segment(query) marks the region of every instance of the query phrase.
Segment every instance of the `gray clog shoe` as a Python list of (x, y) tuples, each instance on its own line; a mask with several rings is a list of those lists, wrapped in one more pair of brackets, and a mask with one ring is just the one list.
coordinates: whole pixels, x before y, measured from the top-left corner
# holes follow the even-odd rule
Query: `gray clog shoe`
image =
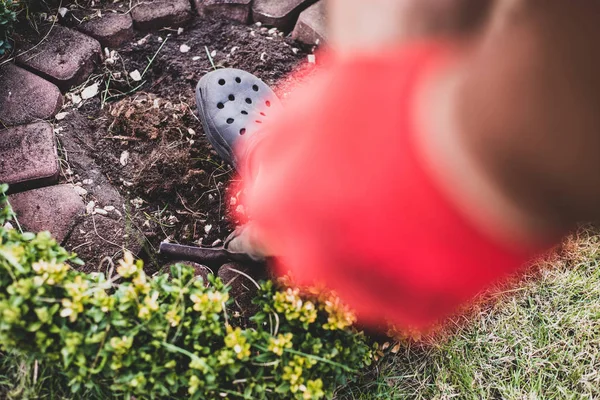
[(244, 135), (251, 135), (259, 129), (273, 111), (281, 106), (280, 101), (271, 88), (254, 75), (239, 69), (228, 68), (213, 71), (202, 77), (198, 83), (196, 90), (196, 100), (199, 113), (207, 138), (221, 158), (233, 165), (237, 166), (234, 150), (237, 140)]

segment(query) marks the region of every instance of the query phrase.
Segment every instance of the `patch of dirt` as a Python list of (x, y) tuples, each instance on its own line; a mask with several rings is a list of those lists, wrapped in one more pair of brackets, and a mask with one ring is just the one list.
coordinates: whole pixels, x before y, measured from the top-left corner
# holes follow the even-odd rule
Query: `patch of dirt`
[[(220, 245), (238, 222), (245, 219), (245, 211), (238, 203), (239, 192), (235, 187), (237, 180), (234, 169), (222, 161), (206, 140), (196, 112), (195, 87), (199, 79), (214, 68), (229, 67), (240, 68), (255, 74), (272, 86), (281, 85), (280, 94), (284, 96), (291, 85), (283, 79), (297, 67), (305, 63), (307, 53), (297, 43), (254, 26), (239, 25), (232, 22), (198, 18), (178, 36), (177, 30), (165, 29), (153, 34), (138, 34), (133, 41), (112, 53), (91, 79), (66, 97), (73, 102), (81, 88), (97, 82), (100, 94), (79, 104), (78, 110), (70, 113), (84, 115), (77, 127), (79, 136), (85, 136), (83, 148), (108, 182), (115, 186), (131, 211), (127, 219), (136, 223), (137, 228), (147, 239), (145, 259), (156, 271), (164, 261), (156, 257), (155, 251), (161, 241), (168, 240), (185, 244), (212, 246)], [(64, 178), (75, 183), (90, 174), (73, 165), (73, 174)], [(142, 80), (134, 80), (129, 73), (139, 71)], [(191, 49), (187, 52), (179, 51), (183, 43)], [(303, 67), (310, 72), (313, 65)], [(84, 244), (72, 243), (74, 247)]]

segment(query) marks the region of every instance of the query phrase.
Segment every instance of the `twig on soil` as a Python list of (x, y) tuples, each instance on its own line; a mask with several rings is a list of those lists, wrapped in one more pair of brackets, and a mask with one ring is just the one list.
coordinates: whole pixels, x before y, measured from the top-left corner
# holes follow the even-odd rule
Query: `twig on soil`
[(186, 204), (181, 195), (177, 192), (176, 193), (183, 207), (194, 216), (197, 217), (206, 217), (206, 214), (198, 212), (196, 212), (190, 209)]
[(214, 61), (209, 51), (207, 46), (204, 46), (205, 48), (206, 53), (209, 60), (214, 70), (216, 70), (217, 69), (214, 63)]
[(119, 140), (126, 141), (140, 141), (141, 139), (141, 138), (118, 135), (116, 136), (104, 136), (103, 139)]
[(107, 81), (105, 90), (104, 91), (101, 102), (101, 109), (104, 109), (104, 105), (105, 106), (110, 84), (112, 78), (112, 74), (110, 74)]
[(97, 229), (94, 216), (92, 214), (92, 220), (94, 228), (94, 230), (97, 236), (104, 241), (118, 248), (123, 247), (103, 237), (98, 233)]
[(169, 36), (166, 36), (165, 38), (155, 53), (151, 59), (150, 59), (148, 64), (144, 70), (141, 75), (141, 79), (143, 79), (144, 75), (145, 75), (149, 68), (153, 63), (156, 57), (168, 40)]
[(257, 288), (258, 289), (260, 290), (260, 286), (252, 277), (245, 273), (236, 269), (230, 268), (230, 270), (243, 276), (250, 280)]
[(135, 92), (136, 91), (143, 86), (146, 82), (147, 81), (142, 81), (139, 85), (127, 92), (118, 94), (117, 95), (113, 95), (106, 99), (105, 102), (128, 95)]

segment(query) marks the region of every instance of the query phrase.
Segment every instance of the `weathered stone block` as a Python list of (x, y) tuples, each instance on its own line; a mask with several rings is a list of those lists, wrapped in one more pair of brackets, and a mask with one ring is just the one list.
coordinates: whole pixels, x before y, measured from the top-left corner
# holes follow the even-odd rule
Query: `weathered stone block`
[(61, 244), (71, 231), (73, 227), (80, 217), (85, 211), (85, 206), (81, 198), (74, 189), (72, 185), (65, 184), (37, 189), (15, 194), (9, 196), (9, 201), (15, 212), (19, 222), (24, 229), (32, 232), (49, 231), (58, 242)]
[(17, 125), (29, 123), (37, 120), (50, 118), (59, 111), (63, 103), (62, 95), (57, 86), (46, 80), (36, 75), (13, 64), (7, 64), (0, 68), (0, 124), (7, 125)]
[(311, 45), (324, 42), (326, 38), (326, 10), (325, 1), (322, 0), (309, 7), (301, 13), (292, 34), (292, 38), (301, 42)]
[(115, 13), (110, 12), (102, 15), (100, 18), (94, 18), (79, 25), (77, 29), (99, 41), (103, 47), (115, 48), (128, 41), (132, 40), (134, 36), (133, 25), (133, 20), (129, 14)]
[(267, 25), (276, 27), (281, 30), (286, 31), (290, 31), (294, 26), (300, 12), (316, 1), (314, 0), (254, 0), (252, 11), (253, 20)]
[(237, 21), (243, 23), (248, 23), (250, 17), (252, 0), (194, 0), (197, 11), (201, 15), (215, 16)]
[(25, 52), (17, 57), (17, 63), (49, 80), (57, 85), (62, 90), (68, 90), (71, 86), (83, 83), (92, 72), (100, 59), (101, 47), (98, 41), (80, 32), (56, 25), (51, 30), (46, 39), (38, 44), (34, 43), (23, 44)]
[(185, 25), (190, 19), (192, 14), (191, 3), (187, 0), (136, 0), (133, 6), (131, 13), (135, 28), (144, 31), (154, 30), (169, 26), (171, 27)]
[(60, 174), (54, 134), (52, 126), (44, 121), (31, 124), (0, 130), (0, 183), (9, 183), (11, 193), (56, 183)]

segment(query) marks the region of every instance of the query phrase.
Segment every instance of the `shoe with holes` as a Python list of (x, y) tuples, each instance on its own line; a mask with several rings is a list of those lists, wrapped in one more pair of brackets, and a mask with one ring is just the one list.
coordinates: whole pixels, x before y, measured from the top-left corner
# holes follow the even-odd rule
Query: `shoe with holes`
[(259, 129), (261, 124), (266, 121), (273, 110), (281, 106), (280, 101), (270, 87), (257, 77), (247, 72), (238, 69), (228, 68), (213, 71), (202, 77), (198, 83), (196, 90), (196, 100), (200, 117), (208, 140), (220, 156), (231, 165), (237, 166), (234, 150), (235, 144), (242, 135), (252, 135)]

